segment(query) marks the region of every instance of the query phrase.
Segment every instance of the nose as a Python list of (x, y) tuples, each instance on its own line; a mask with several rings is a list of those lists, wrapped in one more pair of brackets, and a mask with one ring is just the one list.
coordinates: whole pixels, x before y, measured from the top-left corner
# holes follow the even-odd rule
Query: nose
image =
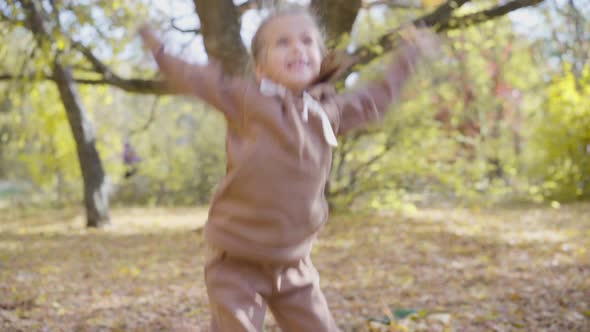
[(298, 53), (303, 53), (305, 48), (305, 45), (301, 42), (297, 42), (293, 43), (293, 50)]

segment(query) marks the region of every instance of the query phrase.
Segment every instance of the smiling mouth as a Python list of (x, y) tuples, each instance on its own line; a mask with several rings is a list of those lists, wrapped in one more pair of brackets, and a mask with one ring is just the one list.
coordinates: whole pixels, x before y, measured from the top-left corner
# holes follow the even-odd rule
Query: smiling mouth
[(310, 63), (309, 61), (299, 60), (298, 61), (294, 61), (290, 62), (287, 63), (287, 69), (290, 70), (300, 70), (309, 67)]

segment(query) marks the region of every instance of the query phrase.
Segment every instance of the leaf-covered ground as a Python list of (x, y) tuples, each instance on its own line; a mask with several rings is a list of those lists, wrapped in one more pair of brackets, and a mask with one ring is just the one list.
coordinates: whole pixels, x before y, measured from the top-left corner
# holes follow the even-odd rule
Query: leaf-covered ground
[[(323, 288), (337, 320), (345, 331), (369, 331), (368, 318), (383, 318), (387, 315), (415, 313), (386, 327), (373, 322), (373, 329), (395, 331), (590, 331), (590, 203), (558, 208), (517, 208), (480, 211), (459, 209), (447, 210), (424, 210), (411, 214), (333, 216), (314, 249), (314, 261), (321, 273)], [(47, 211), (27, 214), (8, 210), (0, 211), (0, 331), (205, 331), (208, 319), (207, 301), (202, 279), (203, 241), (199, 228), (207, 215), (204, 209), (126, 209), (113, 211), (113, 226), (105, 230), (85, 230), (80, 211)], [(267, 331), (276, 331), (274, 324), (269, 316)]]

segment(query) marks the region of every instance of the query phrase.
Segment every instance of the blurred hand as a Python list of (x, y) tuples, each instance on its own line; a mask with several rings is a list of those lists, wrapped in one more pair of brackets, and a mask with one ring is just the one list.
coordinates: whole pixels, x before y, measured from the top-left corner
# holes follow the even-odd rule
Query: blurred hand
[(441, 48), (440, 38), (434, 33), (427, 29), (419, 29), (414, 26), (410, 26), (403, 29), (400, 33), (403, 40), (402, 55), (405, 59), (412, 69), (421, 59), (433, 59), (440, 54)]
[(151, 26), (147, 25), (148, 24), (143, 24), (138, 30), (138, 32), (146, 48), (153, 52), (157, 51), (160, 47), (161, 46), (161, 42), (160, 40), (156, 35)]

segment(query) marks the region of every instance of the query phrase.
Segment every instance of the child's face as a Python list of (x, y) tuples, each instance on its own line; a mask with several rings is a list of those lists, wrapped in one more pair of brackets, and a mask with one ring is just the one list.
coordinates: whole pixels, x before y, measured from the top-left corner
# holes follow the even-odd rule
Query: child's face
[(256, 72), (259, 79), (266, 78), (284, 86), (293, 91), (302, 91), (319, 76), (321, 61), (320, 36), (314, 22), (308, 17), (304, 15), (284, 15), (272, 19), (264, 28), (263, 35), (264, 47), (261, 51), (261, 55), (257, 65)]

